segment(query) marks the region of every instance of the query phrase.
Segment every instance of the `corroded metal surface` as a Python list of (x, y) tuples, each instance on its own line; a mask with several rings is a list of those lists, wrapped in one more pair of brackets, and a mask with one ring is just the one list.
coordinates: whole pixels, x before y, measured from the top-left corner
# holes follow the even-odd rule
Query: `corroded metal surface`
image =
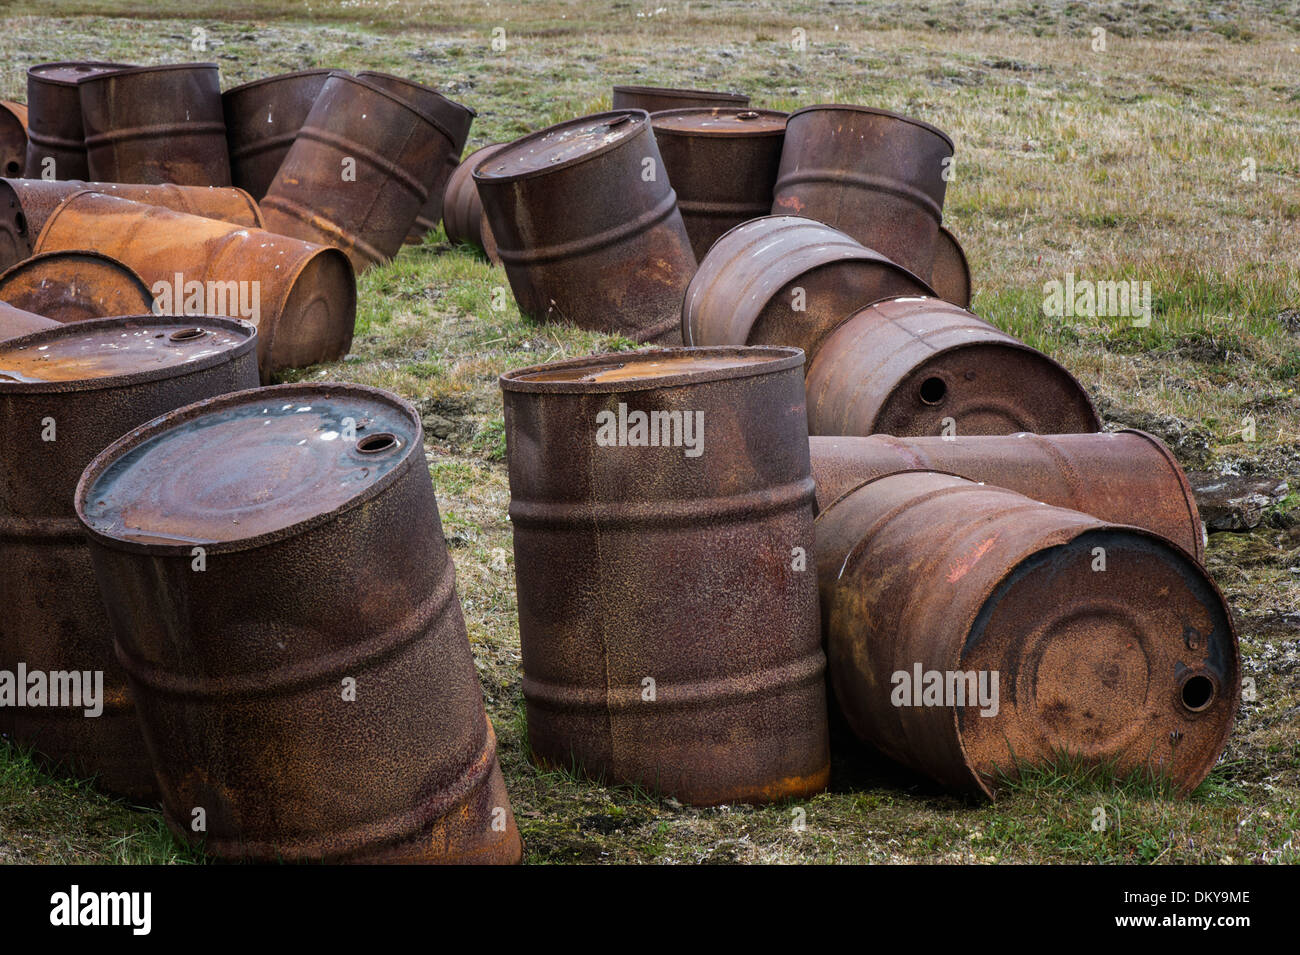
[(537, 320), (570, 322), (582, 328), (621, 333), (638, 341), (677, 345), (681, 341), (680, 310), (683, 293), (697, 264), (646, 113), (633, 110), (585, 116), (523, 137), (479, 164), (472, 172), (499, 254), (522, 313)]
[(787, 114), (779, 111), (713, 107), (662, 111), (651, 116), (654, 134), (697, 259), (702, 260), (717, 239), (737, 225), (769, 214), (780, 160)]
[(495, 264), (501, 264), (497, 255), (495, 240), (492, 236), (472, 174), (476, 166), (509, 144), (495, 143), (484, 146), (468, 155), (451, 174), (444, 193), (443, 210), (443, 222), (448, 240), (453, 243), (468, 243), (482, 249), (487, 258)]
[(567, 360), (502, 375), (528, 735), (534, 757), (545, 764), (579, 768), (609, 782), (634, 783), (692, 804), (769, 801), (811, 795), (827, 785), (829, 765), (822, 653), (818, 640), (814, 574), (795, 555), (811, 547), (812, 485), (808, 470), (801, 355), (792, 348), (659, 349)]
[(268, 230), (339, 248), (346, 253), (358, 273), (395, 256), (429, 196), (430, 186), (452, 153), (459, 154), (452, 136), (439, 121), (367, 79), (336, 73), (328, 78), (261, 204)]
[(1027, 431), (1043, 434), (1100, 432), (1101, 422), (1085, 390), (1061, 365), (962, 308), (935, 298), (898, 298), (874, 304), (855, 313), (825, 338), (808, 371), (807, 390), (810, 434), (853, 435), (889, 434), (902, 436), (1004, 434)]
[(350, 348), (356, 309), (355, 278), (343, 252), (292, 238), (85, 191), (65, 201), (51, 217), (36, 243), (37, 251), (93, 249), (115, 257), (137, 272), (155, 294), (156, 310), (174, 314), (206, 311), (246, 318), (259, 328), (259, 362), (264, 382), (277, 370), (336, 360)]
[(0, 294), (0, 339), (8, 339), (28, 334), (35, 331), (57, 327), (60, 323), (7, 302)]
[(899, 437), (811, 436), (810, 453), (819, 509), (825, 510), (842, 494), (869, 479), (907, 470), (941, 471), (1015, 491), (1050, 505), (1080, 511), (1109, 522), (1138, 526), (1164, 536), (1200, 560), (1203, 555), (1204, 533), (1193, 492), (1175, 457), (1159, 439), (1142, 431), (1129, 430), (1113, 433), (1046, 435), (1023, 433), (1007, 436)]
[(27, 91), (29, 115), (29, 141), (23, 172), (4, 174), (11, 177), (21, 175), (33, 178), (84, 179), (89, 176), (78, 85), (81, 80), (106, 71), (126, 68), (127, 64), (94, 62), (58, 62), (40, 64), (30, 67), (27, 72)]
[(613, 86), (611, 109), (616, 110), (640, 109), (651, 113), (684, 108), (713, 107), (748, 107), (751, 99), (746, 95), (728, 92), (626, 85)]
[(327, 69), (315, 69), (267, 77), (226, 90), (221, 96), (230, 160), (232, 182), (260, 201), (265, 195), (331, 71)]
[(803, 216), (826, 222), (929, 282), (946, 186), (944, 161), (953, 156), (953, 143), (946, 134), (931, 125), (881, 109), (843, 105), (817, 105), (790, 114), (772, 213)]
[(131, 183), (165, 183), (194, 186), (231, 186), (231, 180), (218, 70), (216, 63), (189, 63), (158, 66), (134, 67), (97, 73), (81, 80), (78, 86), (87, 157), (87, 179)]
[(432, 88), (411, 80), (376, 71), (360, 71), (357, 75), (407, 101), (417, 109), (434, 118), (451, 139), (453, 148), (447, 152), (444, 163), (438, 168), (430, 185), (428, 197), (406, 238), (407, 243), (417, 241), (427, 232), (436, 228), (443, 218), (444, 195), (468, 138), (472, 122), (477, 113), (471, 108), (450, 99)]
[(138, 274), (121, 262), (101, 253), (83, 250), (42, 253), (29, 258), (0, 273), (0, 300), (46, 317), (60, 323), (67, 323), (114, 316), (146, 314), (152, 311), (155, 298)]
[(28, 141), (28, 110), (25, 105), (7, 101), (0, 101), (0, 169), (4, 176), (20, 176), (25, 163)]
[(1207, 776), (1226, 743), (1239, 699), (1239, 656), (1230, 612), (1213, 582), (1190, 555), (1149, 531), (1110, 523), (1001, 489), (934, 472), (909, 472), (877, 478), (844, 495), (816, 520), (816, 555), (831, 682), (837, 704), (856, 734), (895, 759), (954, 789), (994, 795), (999, 776), (1070, 755), (1117, 772), (1148, 771), (1168, 776), (1183, 793)]
[(931, 284), (939, 297), (963, 308), (969, 308), (971, 297), (971, 273), (964, 251), (955, 236), (946, 228), (941, 226), (937, 238), (931, 278)]
[(0, 669), (13, 673), (21, 663), (29, 673), (102, 672), (102, 714), (88, 717), (83, 706), (0, 707), (0, 730), (22, 745), (32, 746), (49, 763), (82, 776), (95, 775), (102, 788), (134, 798), (151, 798), (155, 792), (154, 777), (123, 672), (113, 652), (113, 636), (72, 500), (82, 470), (107, 444), (151, 418), (198, 399), (256, 385), (255, 330), (244, 322), (209, 317), (165, 318), (146, 316), (91, 321), (38, 332), (0, 344), (0, 577)]
[[(465, 628), (415, 410), (396, 396), (356, 385), (320, 384), (257, 389), (194, 404), (147, 424), (106, 449), (87, 469), (76, 491), (77, 512), (89, 534), (93, 560), (160, 784), (166, 821), (177, 835), (219, 857), (270, 861), (518, 862), (521, 850)], [(206, 834), (191, 828), (196, 808), (206, 815)], [(203, 570), (194, 570), (195, 546), (203, 549)]]
[(903, 295), (929, 295), (930, 287), (908, 271), (825, 224), (795, 216), (770, 216), (742, 224), (721, 237), (702, 261), (686, 292), (682, 308), (683, 335), (687, 345), (764, 344), (803, 348), (810, 364), (824, 338), (842, 321), (862, 307), (885, 298)]

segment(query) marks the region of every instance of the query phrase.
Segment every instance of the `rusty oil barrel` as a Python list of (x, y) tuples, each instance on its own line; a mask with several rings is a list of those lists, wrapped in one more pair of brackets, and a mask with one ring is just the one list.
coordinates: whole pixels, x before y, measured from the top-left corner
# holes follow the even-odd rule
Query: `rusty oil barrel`
[(0, 669), (15, 674), (20, 665), (29, 673), (102, 673), (101, 714), (87, 718), (84, 707), (0, 707), (0, 730), (21, 746), (31, 746), (47, 762), (80, 776), (95, 776), (103, 789), (134, 798), (152, 798), (156, 786), (123, 671), (114, 655), (112, 630), (92, 568), (88, 546), (74, 509), (74, 490), (85, 466), (111, 442), (148, 420), (192, 401), (256, 385), (255, 330), (245, 322), (209, 317), (170, 318), (149, 315), (63, 325), (4, 342), (0, 347), (0, 570)]
[(0, 299), (59, 323), (68, 323), (98, 318), (151, 313), (155, 299), (139, 275), (120, 261), (98, 252), (87, 250), (46, 252), (28, 258), (0, 273)]
[[(76, 506), (90, 539), (90, 549), (162, 791), (165, 820), (178, 836), (218, 857), (271, 861), (518, 862), (522, 851), (496, 755), (424, 452), (420, 417), (407, 402), (374, 388), (324, 383), (256, 389), (193, 404), (149, 423), (109, 447), (88, 466), (76, 492)], [(206, 836), (190, 828), (195, 808), (206, 812)], [(202, 552), (203, 572), (195, 572), (196, 547)]]
[(616, 111), (641, 109), (650, 113), (687, 108), (747, 108), (751, 101), (747, 95), (728, 92), (627, 85), (617, 85), (613, 87), (611, 109)]
[(4, 173), (10, 178), (22, 175), (32, 178), (68, 179), (86, 179), (89, 175), (81, 109), (79, 84), (82, 80), (105, 72), (128, 68), (128, 64), (85, 61), (39, 63), (27, 69), (27, 92), (29, 116), (28, 148), (22, 173)]
[(763, 802), (811, 795), (826, 787), (829, 767), (823, 657), (817, 630), (816, 587), (810, 564), (801, 568), (791, 556), (811, 546), (813, 493), (806, 452), (801, 353), (784, 347), (650, 350), (580, 358), (509, 372), (502, 377), (528, 735), (534, 758), (547, 765), (579, 768), (609, 782), (637, 784), (688, 803)]
[(167, 314), (219, 313), (247, 319), (259, 328), (259, 363), (264, 382), (279, 370), (336, 360), (346, 354), (351, 342), (356, 310), (355, 277), (343, 252), (280, 235), (85, 191), (65, 201), (51, 216), (35, 245), (38, 252), (91, 248), (117, 258), (139, 274), (155, 295), (155, 311)]
[(702, 261), (685, 294), (682, 309), (683, 334), (687, 345), (762, 344), (803, 348), (810, 363), (824, 338), (844, 319), (865, 305), (898, 295), (931, 295), (929, 286), (910, 272), (822, 222), (791, 216), (768, 216), (739, 225), (721, 237)]
[(824, 339), (808, 370), (807, 393), (810, 433), (821, 435), (858, 435), (889, 434), (899, 436), (1009, 434), (1027, 430), (1039, 434), (1093, 433), (1102, 430), (1100, 420), (1086, 391), (1060, 364), (962, 308), (936, 298), (896, 298), (867, 306), (848, 318)]
[(681, 298), (697, 264), (647, 114), (632, 110), (586, 116), (522, 137), (476, 166), (472, 173), (503, 265), (522, 313), (540, 321), (566, 321), (585, 329), (622, 334), (641, 342), (679, 345)]
[(969, 308), (972, 290), (970, 268), (962, 246), (949, 229), (940, 226), (935, 252), (930, 283), (939, 297), (962, 308)]
[(0, 340), (18, 337), (40, 330), (56, 327), (61, 323), (14, 305), (0, 295)]
[(780, 111), (713, 107), (662, 111), (651, 116), (654, 135), (697, 259), (702, 261), (714, 242), (737, 225), (769, 214), (781, 155), (787, 114)]
[(810, 436), (810, 454), (819, 510), (828, 509), (838, 497), (867, 480), (906, 470), (940, 471), (1011, 490), (1050, 505), (1080, 511), (1108, 522), (1138, 526), (1163, 536), (1201, 560), (1204, 548), (1204, 531), (1193, 491), (1175, 457), (1157, 437), (1138, 430), (1089, 434), (1038, 435), (1030, 434), (900, 438), (889, 436)]
[(395, 257), (429, 196), (430, 186), (452, 153), (459, 155), (452, 136), (438, 120), (370, 81), (344, 74), (330, 75), (261, 204), (268, 230), (340, 248), (347, 254), (357, 273)]
[(935, 472), (906, 472), (875, 478), (843, 496), (816, 520), (816, 556), (831, 683), (837, 704), (856, 734), (892, 758), (954, 789), (994, 796), (999, 774), (1053, 762), (1062, 754), (1123, 773), (1142, 770), (1167, 776), (1185, 793), (1208, 775), (1227, 740), (1239, 699), (1239, 656), (1230, 611), (1212, 580), (1190, 554), (1147, 530), (1109, 523), (1079, 512), (1046, 505), (1014, 492)]
[(183, 213), (221, 220), (236, 225), (261, 228), (261, 213), (252, 197), (242, 189), (227, 187), (178, 186), (167, 184), (129, 184), (31, 179), (0, 179), (0, 268), (5, 268), (30, 256), (36, 240), (50, 216), (60, 203), (78, 192), (90, 190)]
[(944, 161), (953, 157), (952, 139), (932, 125), (885, 110), (851, 105), (817, 105), (790, 114), (772, 209), (773, 214), (798, 215), (826, 222), (929, 282), (946, 187)]
[(184, 63), (167, 65), (134, 67), (94, 74), (81, 80), (78, 86), (87, 155), (88, 179), (97, 181), (227, 187), (232, 185), (218, 70), (216, 63)]
[(315, 69), (267, 77), (226, 90), (222, 95), (223, 113), (229, 152), (232, 182), (260, 201), (265, 195), (312, 107), (331, 70)]
[(469, 154), (455, 169), (448, 180), (443, 199), (443, 223), (448, 240), (454, 244), (468, 244), (478, 247), (492, 263), (500, 264), (490, 226), (487, 221), (472, 174), (475, 166), (504, 148), (509, 143), (493, 143), (482, 147)]
[(426, 233), (436, 228), (443, 218), (444, 194), (465, 146), (476, 111), (445, 96), (434, 89), (418, 82), (378, 71), (362, 70), (356, 75), (403, 99), (422, 112), (434, 118), (443, 130), (450, 135), (453, 147), (446, 155), (445, 162), (438, 169), (430, 185), (428, 197), (405, 240), (408, 244), (418, 242)]
[(0, 101), (0, 168), (5, 176), (20, 176), (24, 166), (28, 143), (28, 109), (25, 105), (7, 101)]

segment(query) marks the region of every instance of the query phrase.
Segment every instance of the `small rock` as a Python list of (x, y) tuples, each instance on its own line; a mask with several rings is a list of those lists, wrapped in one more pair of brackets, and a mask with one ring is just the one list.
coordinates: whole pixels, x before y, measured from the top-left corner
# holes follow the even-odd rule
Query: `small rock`
[(446, 440), (456, 432), (456, 424), (449, 419), (434, 413), (426, 413), (422, 418), (426, 432), (433, 437)]
[(1175, 416), (1141, 411), (1126, 407), (1104, 395), (1097, 395), (1095, 401), (1097, 409), (1107, 423), (1106, 430), (1111, 431), (1120, 428), (1132, 428), (1148, 432), (1159, 438), (1174, 452), (1175, 456), (1184, 467), (1205, 466), (1210, 456), (1211, 435), (1208, 431), (1198, 428)]
[(1254, 529), (1262, 521), (1265, 511), (1287, 496), (1290, 487), (1285, 480), (1261, 476), (1226, 475), (1207, 472), (1190, 472), (1187, 476), (1195, 494), (1202, 519), (1209, 531), (1240, 531)]

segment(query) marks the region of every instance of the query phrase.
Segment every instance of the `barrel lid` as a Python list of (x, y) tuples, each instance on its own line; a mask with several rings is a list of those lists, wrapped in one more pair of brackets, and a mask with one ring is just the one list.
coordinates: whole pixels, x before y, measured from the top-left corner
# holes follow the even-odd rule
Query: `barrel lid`
[(197, 402), (149, 422), (111, 445), (88, 467), (77, 489), (77, 514), (95, 536), (119, 543), (163, 547), (238, 543), (242, 547), (299, 532), (373, 496), (397, 478), (414, 455), (422, 461), (422, 430), (417, 412), (404, 401), (381, 390), (349, 384), (297, 384), (247, 390)]
[(74, 86), (84, 79), (107, 72), (130, 68), (130, 64), (88, 61), (71, 61), (38, 64), (28, 68), (27, 75), (52, 84)]
[(487, 181), (502, 181), (532, 176), (575, 165), (593, 156), (613, 149), (645, 128), (649, 122), (649, 114), (643, 109), (613, 111), (586, 116), (550, 127), (518, 139), (476, 166), (473, 173), (475, 179)]
[(804, 107), (790, 114), (790, 120), (805, 114), (825, 111), (836, 110), (872, 114), (891, 118), (911, 124), (926, 130), (940, 137), (951, 149), (955, 148), (953, 141), (947, 134), (937, 127), (924, 121), (882, 108), (863, 106), (851, 104), (818, 104)]
[(39, 253), (19, 262), (0, 273), (0, 298), (22, 308), (64, 323), (100, 317), (141, 314), (152, 309), (154, 298), (148, 287), (136, 272), (117, 259), (95, 250), (61, 250)]
[(499, 382), (504, 391), (567, 393), (615, 393), (653, 389), (772, 373), (802, 366), (805, 354), (798, 348), (758, 346), (714, 346), (707, 347), (658, 349), (597, 355), (537, 365), (502, 374)]
[(651, 117), (652, 125), (655, 130), (707, 136), (737, 137), (783, 134), (788, 114), (780, 111), (754, 109), (738, 107), (698, 107), (655, 112)]

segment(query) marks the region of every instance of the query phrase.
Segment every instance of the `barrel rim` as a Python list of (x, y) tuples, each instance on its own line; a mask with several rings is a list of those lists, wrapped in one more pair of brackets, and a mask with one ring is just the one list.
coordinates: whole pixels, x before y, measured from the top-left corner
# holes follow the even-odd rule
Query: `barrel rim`
[(1199, 564), (1204, 558), (1205, 543), (1204, 539), (1205, 531), (1203, 522), (1196, 504), (1195, 495), (1185, 471), (1168, 446), (1157, 436), (1143, 430), (1132, 428), (1123, 428), (1113, 434), (1131, 434), (1141, 437), (1153, 445), (1168, 464), (1183, 492), (1183, 499), (1189, 515), (1202, 532), (1195, 537), (1194, 557)]
[(301, 394), (317, 397), (341, 393), (354, 393), (394, 407), (413, 423), (414, 435), (402, 458), (386, 473), (334, 509), (314, 515), (292, 524), (248, 537), (201, 544), (206, 554), (227, 554), (252, 550), (297, 537), (328, 524), (377, 497), (405, 477), (418, 461), (424, 463), (424, 429), (418, 410), (399, 395), (382, 389), (350, 382), (315, 382), (290, 383), (244, 389), (213, 396), (180, 407), (139, 425), (110, 444), (87, 465), (78, 481), (74, 494), (76, 516), (90, 540), (111, 550), (145, 555), (190, 557), (195, 543), (149, 543), (125, 540), (97, 531), (87, 520), (84, 508), (89, 492), (95, 483), (112, 464), (141, 444), (180, 425), (228, 407), (248, 402), (256, 396), (272, 399), (277, 395)]
[[(455, 138), (438, 118), (423, 110), (413, 103), (400, 97), (372, 82), (346, 71), (333, 70), (327, 79), (326, 84), (335, 79), (360, 86), (389, 100), (416, 116), (427, 124), (431, 125), (454, 146)], [(304, 130), (309, 127), (310, 113), (302, 126)], [(325, 87), (323, 87), (318, 97), (324, 94)]]
[(227, 96), (244, 92), (255, 88), (313, 76), (325, 75), (326, 77), (334, 73), (348, 73), (346, 70), (326, 68), (316, 68), (307, 70), (295, 71), (264, 77), (231, 87), (222, 92), (223, 99)]
[(747, 94), (730, 91), (701, 90), (689, 88), (681, 88), (618, 84), (612, 86), (612, 92), (623, 92), (635, 94), (649, 94), (675, 96), (685, 99), (701, 99), (712, 98), (733, 99), (739, 102), (749, 102), (751, 97)]
[[(505, 372), (499, 378), (500, 387), (507, 392), (554, 394), (612, 394), (655, 390), (751, 377), (803, 367), (805, 355), (802, 349), (785, 346), (768, 346), (723, 345), (711, 346), (660, 348), (620, 352), (610, 352), (529, 366)], [(606, 364), (617, 365), (666, 358), (697, 356), (736, 357), (764, 355), (774, 356), (768, 360), (729, 367), (652, 377), (624, 379), (616, 381), (546, 381), (530, 380), (523, 376), (544, 372)]]
[(506, 149), (494, 155), (499, 157), (557, 130), (580, 124), (594, 124), (593, 121), (629, 115), (637, 122), (644, 123), (635, 133), (630, 133), (590, 151), (544, 168), (533, 169), (502, 176), (479, 175), (488, 157), (476, 164), (470, 175), (476, 183), (499, 184), (508, 184), (547, 176), (555, 172), (569, 169), (610, 153), (632, 141), (642, 128), (654, 135), (650, 123), (650, 114), (644, 109), (630, 108), (589, 114), (552, 125), (528, 134), (508, 143)]
[(831, 110), (841, 110), (888, 117), (911, 124), (936, 135), (946, 142), (949, 148), (955, 151), (955, 144), (951, 137), (941, 129), (925, 121), (883, 108), (865, 106), (853, 104), (814, 104), (797, 109), (789, 115), (791, 120), (800, 115), (816, 111)]
[(753, 112), (767, 118), (781, 117), (787, 120), (791, 114), (785, 111), (766, 109), (756, 109), (745, 106), (729, 106), (727, 107), (688, 107), (676, 109), (656, 111), (650, 115), (652, 129), (658, 135), (661, 131), (669, 135), (726, 139), (773, 138), (785, 136), (785, 123), (780, 128), (712, 130), (700, 129), (661, 128), (658, 123), (662, 117), (684, 117), (693, 114), (735, 114)]
[(109, 389), (127, 387), (175, 378), (228, 363), (256, 349), (258, 345), (257, 327), (248, 322), (224, 316), (194, 315), (150, 315), (113, 316), (68, 323), (30, 333), (0, 342), (0, 349), (9, 350), (15, 347), (37, 344), (46, 339), (104, 329), (138, 326), (197, 326), (214, 325), (227, 331), (244, 333), (244, 340), (229, 348), (204, 358), (183, 364), (94, 378), (34, 382), (0, 381), (0, 395), (22, 394), (83, 393)]
[(373, 76), (412, 86), (424, 91), (431, 92), (452, 106), (469, 114), (471, 119), (478, 117), (478, 112), (472, 107), (452, 99), (432, 86), (409, 78), (379, 70), (367, 69), (357, 71), (356, 76), (363, 79)]
[[(29, 82), (33, 80), (47, 85), (74, 88), (79, 86), (84, 80), (106, 72), (117, 72), (121, 70), (133, 68), (134, 64), (94, 61), (52, 61), (32, 65), (27, 69), (26, 74)], [(36, 72), (41, 69), (53, 67), (77, 67), (86, 66), (99, 68), (80, 79), (66, 80), (52, 77)]]
[(219, 64), (215, 62), (196, 62), (190, 63), (163, 64), (144, 66), (129, 66), (97, 73), (78, 81), (76, 85), (81, 89), (93, 83), (106, 81), (110, 78), (139, 76), (154, 73), (189, 71), (196, 74), (215, 73), (219, 76)]

